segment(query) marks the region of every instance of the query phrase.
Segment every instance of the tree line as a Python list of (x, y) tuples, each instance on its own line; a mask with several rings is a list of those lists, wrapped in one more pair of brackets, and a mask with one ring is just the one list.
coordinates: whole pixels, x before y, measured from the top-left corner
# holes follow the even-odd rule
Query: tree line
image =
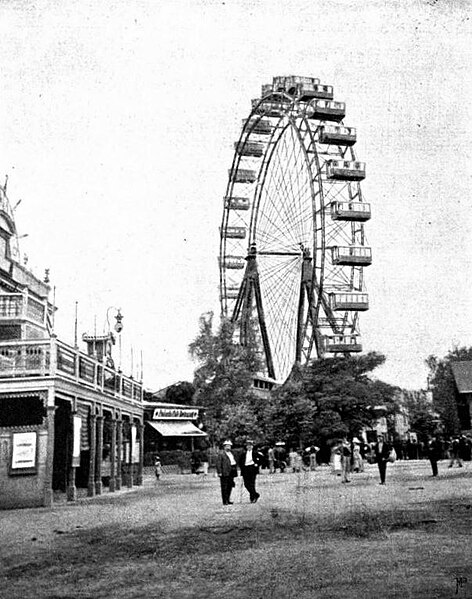
[(439, 425), (445, 436), (458, 434), (460, 427), (454, 380), (450, 362), (472, 359), (472, 348), (455, 348), (442, 359), (430, 355), (426, 361), (430, 371), (429, 382), (434, 395), (432, 404), (424, 395), (407, 400), (407, 406), (398, 404), (399, 388), (372, 377), (372, 373), (385, 362), (385, 356), (378, 352), (340, 357), (332, 357), (315, 360), (304, 366), (296, 365), (287, 381), (263, 398), (253, 387), (254, 373), (261, 370), (261, 357), (254, 337), (244, 348), (233, 340), (233, 324), (228, 320), (223, 320), (216, 326), (212, 312), (200, 316), (198, 335), (189, 347), (189, 353), (196, 363), (193, 384), (187, 383), (169, 391), (168, 401), (194, 403), (205, 408), (205, 428), (213, 442), (218, 443), (228, 436), (239, 445), (249, 436), (258, 442), (271, 443), (282, 440), (293, 447), (307, 446), (315, 441), (325, 445), (338, 438), (359, 436), (363, 430), (371, 428), (378, 415), (376, 408), (381, 405), (389, 418), (405, 407), (409, 415), (410, 429), (425, 437), (437, 432)]

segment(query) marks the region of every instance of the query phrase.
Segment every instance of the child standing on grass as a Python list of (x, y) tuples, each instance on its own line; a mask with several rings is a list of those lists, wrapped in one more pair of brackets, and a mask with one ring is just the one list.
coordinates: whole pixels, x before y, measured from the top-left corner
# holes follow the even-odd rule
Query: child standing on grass
[(154, 464), (154, 468), (156, 479), (159, 480), (162, 473), (162, 469), (161, 462), (159, 456), (156, 456), (155, 459)]

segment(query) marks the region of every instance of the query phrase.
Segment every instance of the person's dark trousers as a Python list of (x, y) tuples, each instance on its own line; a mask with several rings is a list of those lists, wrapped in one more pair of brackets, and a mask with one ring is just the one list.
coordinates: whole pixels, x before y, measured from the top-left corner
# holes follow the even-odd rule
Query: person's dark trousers
[(431, 459), (430, 457), (430, 461), (432, 469), (433, 476), (437, 476), (438, 474), (438, 467), (437, 460)]
[(221, 493), (222, 501), (225, 506), (229, 503), (233, 485), (233, 476), (220, 476)]
[(257, 467), (253, 466), (246, 466), (241, 469), (241, 473), (243, 477), (244, 485), (248, 492), (250, 497), (251, 503), (257, 500), (259, 496), (255, 488), (255, 485), (257, 473)]
[(380, 481), (383, 485), (385, 482), (386, 474), (387, 462), (383, 460), (382, 460), (378, 462), (378, 466), (380, 477)]

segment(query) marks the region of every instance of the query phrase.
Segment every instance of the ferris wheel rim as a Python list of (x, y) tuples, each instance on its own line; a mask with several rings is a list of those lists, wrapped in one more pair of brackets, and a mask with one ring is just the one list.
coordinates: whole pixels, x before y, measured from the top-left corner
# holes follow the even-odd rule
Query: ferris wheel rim
[[(329, 205), (325, 189), (326, 184), (321, 175), (321, 170), (326, 162), (320, 164), (318, 131), (308, 124), (307, 106), (311, 104), (306, 102), (304, 112), (297, 110), (298, 99), (286, 93), (272, 92), (253, 103), (253, 108), (244, 122), (237, 144), (245, 146), (250, 144), (251, 135), (256, 131), (258, 123), (269, 120), (272, 128), (256, 177), (255, 190), (251, 191), (251, 218), (248, 224), (247, 239), (244, 252), (244, 260), (248, 260), (253, 245), (262, 265), (264, 258), (264, 252), (260, 250), (257, 235), (261, 201), (266, 177), (281, 138), (287, 130), (294, 131), (298, 134), (299, 147), (303, 149), (306, 169), (310, 174), (310, 185), (317, 188), (317, 198), (312, 191), (310, 197), (313, 223), (319, 218), (320, 226), (313, 226), (311, 245), (313, 263), (310, 285), (309, 308), (304, 316), (302, 337), (308, 339), (304, 357), (305, 362), (309, 359), (315, 345), (317, 355), (321, 354), (320, 341), (321, 337), (320, 314), (334, 333), (340, 334), (349, 326), (352, 333), (358, 329), (358, 313), (351, 314), (346, 311), (343, 316), (334, 315), (328, 301), (328, 287), (335, 289), (345, 287), (355, 290), (354, 280), (356, 276), (358, 288), (363, 289), (363, 269), (359, 267), (357, 272), (354, 267), (349, 270), (349, 282), (343, 272), (344, 280), (338, 281), (339, 273), (335, 273), (325, 290), (326, 260), (329, 242), (326, 236), (327, 229), (325, 212)], [(225, 265), (229, 247), (227, 233), (229, 226), (230, 211), (225, 204), (221, 228), (220, 251), (220, 296), (222, 307), (222, 314), (231, 317), (231, 304), (228, 291), (229, 271)], [(233, 198), (236, 182), (234, 175), (246, 161), (243, 153), (236, 150), (233, 157), (225, 198)], [(276, 118), (259, 110), (268, 101), (284, 101), (285, 107)], [(307, 153), (305, 145), (300, 139), (302, 123), (305, 127), (305, 134), (310, 138), (309, 142), (313, 150), (314, 159), (310, 162), (306, 158)], [(353, 161), (356, 161), (353, 147), (346, 147), (344, 153), (338, 148), (340, 154), (335, 156), (342, 160), (349, 150)], [(353, 227), (351, 237), (355, 243), (355, 236), (361, 235), (363, 244), (363, 226), (359, 225), (355, 234)], [(299, 259), (305, 254), (302, 246), (298, 252), (287, 253), (287, 258), (297, 255)], [(362, 202), (362, 195), (359, 187), (356, 196)], [(319, 121), (318, 128), (326, 122)], [(336, 122), (343, 126), (342, 119)]]

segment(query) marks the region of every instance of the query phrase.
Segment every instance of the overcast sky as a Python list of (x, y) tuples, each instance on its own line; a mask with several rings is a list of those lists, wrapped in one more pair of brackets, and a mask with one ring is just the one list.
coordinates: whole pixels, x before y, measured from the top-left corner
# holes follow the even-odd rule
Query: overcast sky
[(22, 251), (29, 256), (28, 266), (39, 276), (50, 267), (58, 308), (56, 328), (60, 338), (73, 343), (75, 301), (78, 305), (79, 333), (105, 327), (107, 307), (121, 307), (124, 317), (122, 365), (129, 372), (132, 346), (135, 374), (139, 374), (139, 354), (143, 351), (145, 387), (156, 389), (180, 380), (191, 380), (194, 366), (188, 358), (187, 346), (197, 333), (199, 316), (210, 309), (218, 312), (218, 251), (223, 202), (234, 142), (240, 135), (241, 120), (249, 114), (250, 102), (273, 76), (291, 74), (317, 77), (335, 88), (335, 99), (347, 102), (346, 124), (358, 128), (357, 157), (368, 164), (363, 190), (374, 216), (365, 228), (375, 263), (365, 271), (371, 309), (360, 317), (364, 348), (386, 354), (387, 364), (376, 372), (378, 377), (408, 389), (426, 386), (424, 360), (429, 354), (444, 355), (454, 344), (472, 345), (471, 143), (472, 135), (472, 31), (468, 1), (299, 0), (220, 1), (132, 0), (109, 2), (69, 1), (30, 2), (9, 0), (0, 3), (0, 180), (9, 175), (8, 194), (13, 205), (22, 198), (16, 212)]

